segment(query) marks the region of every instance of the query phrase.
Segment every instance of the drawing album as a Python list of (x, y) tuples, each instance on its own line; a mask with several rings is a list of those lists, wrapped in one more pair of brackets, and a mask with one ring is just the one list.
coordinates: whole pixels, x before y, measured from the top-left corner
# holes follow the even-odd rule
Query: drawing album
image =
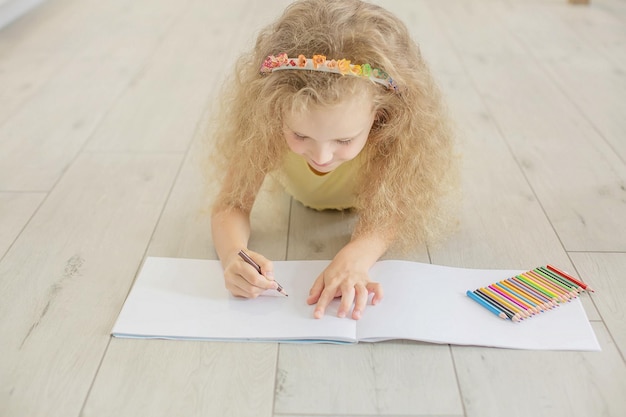
[(378, 262), (370, 271), (371, 279), (383, 284), (384, 298), (377, 306), (368, 305), (359, 321), (335, 317), (340, 300), (333, 301), (322, 319), (313, 319), (313, 307), (306, 304), (308, 292), (313, 282), (330, 261), (274, 261), (276, 279), (290, 294), (286, 298), (274, 291), (250, 300), (234, 297), (224, 287), (222, 266), (219, 261), (207, 260), (149, 257), (145, 261), (114, 326), (112, 333), (114, 337), (230, 341), (313, 343), (353, 343), (403, 339), (445, 344), (486, 346), (519, 349), (599, 351), (600, 347), (579, 298), (561, 304), (552, 311), (518, 323), (497, 318), (466, 295), (468, 289), (478, 288), (520, 273), (514, 270), (483, 270), (447, 267), (406, 261), (386, 260)]

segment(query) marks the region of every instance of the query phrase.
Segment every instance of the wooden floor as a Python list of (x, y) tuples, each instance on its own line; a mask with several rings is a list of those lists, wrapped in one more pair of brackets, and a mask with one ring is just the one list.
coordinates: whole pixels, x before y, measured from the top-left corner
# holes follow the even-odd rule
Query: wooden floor
[[(215, 259), (200, 168), (211, 105), (235, 57), (251, 45), (256, 30), (277, 15), (289, 0), (133, 0), (49, 0), (0, 32), (0, 416), (369, 416), (626, 416), (626, 227), (626, 3), (622, 0), (593, 0), (589, 6), (571, 6), (564, 0), (378, 0), (407, 22), (444, 90), (459, 133), (459, 148), (463, 156), (463, 200), (459, 231), (439, 248), (418, 248), (408, 259), (462, 267), (527, 269), (549, 262), (571, 270), (592, 284), (597, 293), (582, 298), (603, 352), (540, 352), (395, 342), (351, 346), (217, 343), (113, 339), (108, 335), (146, 255)], [(348, 238), (352, 219), (339, 214), (311, 212), (282, 194), (266, 194), (255, 208), (252, 247), (275, 259), (330, 259)]]

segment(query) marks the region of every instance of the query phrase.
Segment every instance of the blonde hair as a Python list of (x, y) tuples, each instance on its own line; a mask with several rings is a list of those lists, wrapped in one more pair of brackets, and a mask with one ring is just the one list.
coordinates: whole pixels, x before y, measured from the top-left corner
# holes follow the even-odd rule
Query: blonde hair
[[(219, 122), (214, 133), (215, 147), (213, 162), (217, 172), (228, 173), (231, 183), (217, 198), (216, 205), (220, 207), (237, 207), (249, 210), (252, 204), (250, 198), (262, 177), (270, 172), (279, 170), (288, 148), (282, 131), (284, 114), (291, 111), (304, 111), (312, 106), (325, 106), (337, 104), (347, 96), (367, 91), (373, 99), (376, 118), (363, 153), (365, 162), (358, 182), (355, 209), (360, 217), (354, 235), (392, 230), (396, 241), (405, 248), (438, 236), (448, 221), (442, 214), (444, 196), (453, 189), (456, 180), (452, 136), (440, 94), (416, 44), (412, 40), (405, 25), (391, 13), (378, 6), (357, 0), (301, 0), (290, 4), (276, 22), (261, 30), (253, 50), (238, 60), (235, 74), (222, 94)], [(366, 79), (312, 71), (277, 71), (267, 75), (260, 74), (259, 69), (265, 58), (283, 52), (292, 58), (302, 54), (310, 58), (315, 54), (325, 55), (329, 59), (347, 59), (356, 64), (366, 64), (385, 70), (400, 87), (397, 93)]]

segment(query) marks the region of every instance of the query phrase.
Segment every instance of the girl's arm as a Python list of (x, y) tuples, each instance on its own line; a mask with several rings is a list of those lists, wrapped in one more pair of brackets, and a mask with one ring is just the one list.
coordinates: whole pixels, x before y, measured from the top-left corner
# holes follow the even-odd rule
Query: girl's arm
[[(250, 196), (245, 201), (244, 207), (232, 206), (225, 203), (223, 196), (229, 194), (230, 183), (228, 176), (219, 197), (213, 209), (211, 218), (212, 234), (215, 249), (224, 269), (225, 287), (234, 295), (253, 299), (266, 289), (277, 289), (277, 285), (273, 278), (273, 267), (271, 261), (259, 254), (247, 249), (250, 233), (250, 212), (258, 190), (263, 182), (263, 178), (251, 187)], [(239, 250), (245, 250), (261, 267), (263, 275), (259, 275), (257, 271), (238, 256)]]
[(326, 307), (336, 297), (342, 296), (338, 312), (338, 317), (345, 317), (354, 302), (354, 308), (352, 314), (352, 319), (359, 320), (367, 302), (369, 293), (374, 293), (372, 304), (376, 304), (383, 298), (383, 291), (381, 285), (370, 281), (369, 270), (387, 250), (392, 241), (388, 233), (372, 232), (368, 234), (360, 234), (353, 237), (351, 241), (339, 251), (330, 264), (317, 279), (311, 289), (307, 303), (312, 304), (318, 303), (313, 314), (315, 318), (323, 317)]

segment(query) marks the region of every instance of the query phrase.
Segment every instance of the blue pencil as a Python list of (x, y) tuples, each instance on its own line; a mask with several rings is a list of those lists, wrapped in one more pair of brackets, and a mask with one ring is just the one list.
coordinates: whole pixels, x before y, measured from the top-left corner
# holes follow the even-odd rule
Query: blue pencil
[(472, 291), (468, 290), (466, 293), (468, 297), (469, 297), (494, 314), (498, 316), (503, 319), (507, 319), (507, 318), (506, 314), (497, 309), (491, 305), (482, 300), (483, 299), (475, 295)]

